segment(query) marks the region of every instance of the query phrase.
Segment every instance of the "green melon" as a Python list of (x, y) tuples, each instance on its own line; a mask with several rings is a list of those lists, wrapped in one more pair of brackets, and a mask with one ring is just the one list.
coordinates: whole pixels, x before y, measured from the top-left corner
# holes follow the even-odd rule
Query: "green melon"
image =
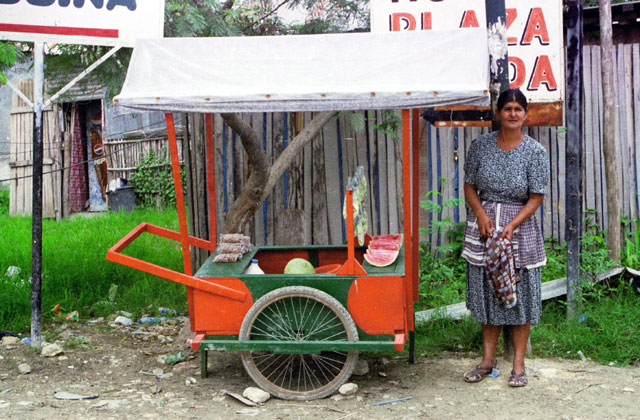
[(302, 258), (294, 258), (288, 262), (284, 270), (284, 274), (315, 274), (315, 269), (312, 264), (308, 261)]

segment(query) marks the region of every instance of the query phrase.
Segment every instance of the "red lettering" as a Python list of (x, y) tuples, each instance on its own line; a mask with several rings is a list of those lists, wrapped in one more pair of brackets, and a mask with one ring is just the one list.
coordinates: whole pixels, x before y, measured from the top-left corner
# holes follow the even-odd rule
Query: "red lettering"
[(411, 31), (416, 29), (416, 21), (413, 15), (409, 13), (400, 12), (398, 13), (392, 13), (390, 17), (391, 22), (391, 31)]
[(460, 28), (479, 27), (478, 18), (477, 20), (476, 12), (473, 10), (466, 10), (463, 15), (462, 18), (460, 25)]
[(518, 57), (513, 56), (509, 55), (508, 60), (509, 60), (510, 68), (509, 74), (510, 74), (510, 89), (520, 88), (524, 84), (526, 76), (526, 72), (525, 65), (522, 59)]
[(424, 30), (431, 30), (432, 28), (432, 13), (430, 12), (423, 12), (422, 15), (422, 25), (421, 29)]
[(530, 45), (534, 37), (539, 40), (540, 44), (545, 45), (549, 45), (549, 37), (543, 11), (539, 6), (531, 9), (523, 35), (521, 42), (521, 45)]
[[(507, 8), (506, 10), (505, 8), (506, 16), (506, 20), (507, 32), (515, 20), (517, 16), (517, 9), (515, 8)], [(508, 45), (516, 45), (518, 40), (517, 41), (517, 37), (508, 37), (507, 39)]]
[(538, 90), (541, 84), (545, 84), (548, 91), (553, 91), (557, 90), (557, 84), (552, 69), (549, 57), (546, 55), (537, 56), (527, 90), (532, 91)]

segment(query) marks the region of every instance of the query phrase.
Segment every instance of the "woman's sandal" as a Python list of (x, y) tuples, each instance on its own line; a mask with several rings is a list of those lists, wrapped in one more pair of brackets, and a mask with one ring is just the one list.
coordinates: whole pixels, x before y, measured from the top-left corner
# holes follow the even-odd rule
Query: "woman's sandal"
[(496, 360), (492, 366), (483, 366), (477, 365), (474, 369), (470, 371), (465, 373), (463, 377), (464, 381), (470, 383), (474, 383), (482, 381), (486, 377), (491, 374), (498, 364)]
[(509, 379), (508, 384), (510, 387), (523, 387), (527, 385), (528, 384), (528, 380), (525, 371), (520, 372), (522, 373), (517, 374), (512, 369), (511, 374), (511, 375)]

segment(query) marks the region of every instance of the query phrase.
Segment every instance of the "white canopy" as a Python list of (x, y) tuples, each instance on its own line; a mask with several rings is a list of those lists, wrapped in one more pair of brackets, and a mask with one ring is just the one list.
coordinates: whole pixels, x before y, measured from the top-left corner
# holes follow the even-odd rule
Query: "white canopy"
[(115, 103), (131, 109), (148, 110), (210, 112), (315, 111), (402, 108), (449, 105), (488, 105), (489, 64), (486, 30), (466, 28), (461, 30), (278, 36), (207, 38), (170, 38), (137, 40), (122, 92), (113, 99)]

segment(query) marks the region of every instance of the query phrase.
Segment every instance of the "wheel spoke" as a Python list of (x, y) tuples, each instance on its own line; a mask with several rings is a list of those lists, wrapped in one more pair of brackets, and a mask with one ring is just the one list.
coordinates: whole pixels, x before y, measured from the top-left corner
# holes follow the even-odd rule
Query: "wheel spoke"
[(294, 300), (295, 298), (291, 297), (293, 298), (288, 299), (290, 302), (293, 316), (294, 332), (296, 339), (300, 339), (300, 334), (301, 326), (298, 322), (298, 321), (296, 313), (296, 309), (294, 305)]
[[(325, 322), (325, 320), (328, 315), (328, 313), (323, 319), (322, 324), (316, 327), (305, 336), (305, 338), (310, 338), (317, 334), (330, 328), (337, 327), (342, 327), (342, 324), (337, 316), (334, 314), (333, 318), (330, 319)], [(329, 325), (329, 327), (327, 327), (327, 325), (337, 320), (337, 323), (333, 325)]]
[(319, 365), (326, 367), (330, 372), (332, 369), (338, 372), (341, 370), (344, 365), (344, 361), (339, 360), (330, 358), (326, 356), (318, 355), (310, 355)]
[(326, 375), (325, 370), (330, 370), (328, 369), (323, 369), (324, 365), (321, 359), (317, 358), (312, 353), (311, 358), (315, 363), (318, 368), (318, 369), (325, 379), (325, 383), (329, 383), (333, 378), (336, 375), (331, 375), (333, 376), (331, 379)]
[[(282, 321), (283, 326), (285, 326), (289, 328), (288, 334), (291, 339), (293, 339), (293, 334), (292, 336), (290, 326), (288, 322), (286, 322), (287, 319), (283, 316), (280, 310), (279, 303), (282, 301), (278, 301), (269, 307), (275, 307), (276, 311), (277, 309), (279, 320), (280, 318), (283, 322)], [(276, 314), (275, 313), (275, 310), (274, 312), (272, 308), (272, 313)]]
[[(265, 313), (264, 313), (259, 316), (254, 323), (254, 328), (259, 330), (259, 332), (263, 332), (267, 337), (281, 338), (285, 341), (292, 339), (290, 332), (283, 328), (282, 323), (275, 321)], [(272, 330), (273, 334), (260, 328), (255, 324), (259, 322), (268, 330)], [(272, 327), (277, 327), (277, 331), (275, 328)], [(278, 332), (281, 331), (281, 333)]]
[(320, 313), (318, 316), (314, 321), (314, 323), (309, 332), (305, 335), (304, 339), (307, 340), (314, 334), (318, 324), (323, 325), (324, 325), (326, 318), (332, 314), (333, 312), (325, 307), (321, 308), (323, 309), (324, 315), (320, 321)]

